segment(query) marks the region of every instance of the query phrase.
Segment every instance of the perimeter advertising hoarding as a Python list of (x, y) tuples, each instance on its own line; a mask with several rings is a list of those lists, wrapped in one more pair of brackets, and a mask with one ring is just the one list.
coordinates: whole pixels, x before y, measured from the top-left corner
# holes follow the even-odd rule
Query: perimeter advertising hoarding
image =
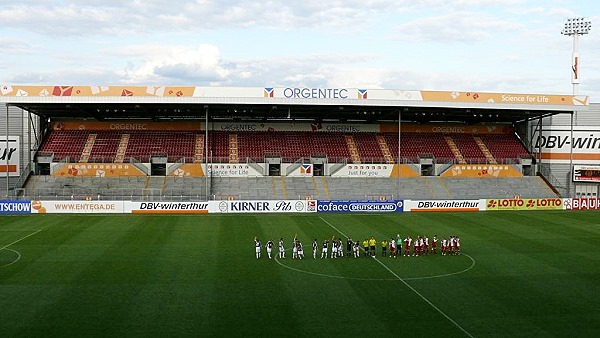
[(316, 212), (316, 201), (312, 200), (255, 200), (245, 201), (237, 200), (225, 201), (187, 202), (126, 202), (125, 207), (125, 213), (130, 212), (136, 214), (197, 214), (220, 213), (291, 213)]
[(31, 213), (37, 213), (41, 214), (46, 213), (124, 213), (124, 201), (46, 201), (41, 201), (35, 200), (31, 202)]
[[(30, 201), (30, 207), (31, 213), (122, 213), (145, 214), (197, 214), (220, 213), (295, 213), (316, 212), (317, 201), (313, 200), (295, 200), (237, 201), (228, 201), (188, 202), (143, 202), (121, 201)], [(13, 211), (15, 206), (11, 205), (5, 208)], [(25, 206), (19, 208), (26, 210)]]
[[(210, 212), (233, 213), (298, 213), (317, 212), (317, 200), (268, 200), (264, 201), (256, 200), (247, 201), (237, 200), (229, 200), (227, 201), (212, 201)], [(214, 207), (216, 204), (216, 210)]]
[(142, 214), (205, 214), (209, 213), (209, 202), (125, 202), (124, 213)]
[(400, 212), (404, 211), (404, 200), (376, 201), (341, 200), (334, 200), (330, 201), (317, 201), (317, 212), (321, 213), (342, 212), (346, 213), (349, 212)]
[(405, 211), (416, 212), (472, 212), (484, 210), (485, 200), (406, 200)]
[(24, 201), (4, 200), (0, 200), (0, 214), (31, 214), (31, 201)]
[(563, 210), (563, 198), (552, 198), (530, 199), (525, 199), (515, 198), (513, 199), (488, 199), (486, 203), (486, 210), (494, 211), (509, 210)]
[(600, 210), (600, 198), (564, 198), (564, 208), (567, 210)]

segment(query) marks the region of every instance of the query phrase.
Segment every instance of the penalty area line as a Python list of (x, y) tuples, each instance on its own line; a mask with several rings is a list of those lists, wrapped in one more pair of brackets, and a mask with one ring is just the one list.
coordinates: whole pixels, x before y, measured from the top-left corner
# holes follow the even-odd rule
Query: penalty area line
[(45, 229), (45, 227), (34, 232), (19, 239), (14, 241), (13, 242), (2, 247), (1, 246), (0, 250), (8, 249), (7, 248), (19, 242), (36, 234)]
[[(464, 333), (469, 337), (474, 338), (474, 336), (448, 315), (419, 292), (409, 284), (401, 277), (382, 262), (376, 257), (372, 257), (376, 261), (396, 278), (412, 291), (416, 294), (433, 308)], [(346, 238), (350, 238), (342, 232), (329, 222), (321, 217), (319, 217), (322, 221)]]

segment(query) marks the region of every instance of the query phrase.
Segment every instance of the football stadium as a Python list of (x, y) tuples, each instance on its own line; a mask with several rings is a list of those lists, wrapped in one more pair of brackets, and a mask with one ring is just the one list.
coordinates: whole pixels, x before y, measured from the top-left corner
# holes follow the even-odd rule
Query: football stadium
[(1, 336), (330, 336), (338, 334), (441, 335), (452, 337), (599, 335), (600, 277), (600, 106), (582, 95), (342, 88), (155, 86), (0, 86), (0, 196), (0, 304), (3, 308)]

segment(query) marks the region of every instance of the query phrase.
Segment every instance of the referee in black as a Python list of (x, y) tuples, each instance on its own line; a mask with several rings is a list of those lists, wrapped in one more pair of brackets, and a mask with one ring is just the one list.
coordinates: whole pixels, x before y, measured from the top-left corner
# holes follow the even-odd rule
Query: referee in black
[(346, 257), (352, 257), (352, 252), (353, 242), (351, 238), (349, 238), (347, 239), (346, 252)]

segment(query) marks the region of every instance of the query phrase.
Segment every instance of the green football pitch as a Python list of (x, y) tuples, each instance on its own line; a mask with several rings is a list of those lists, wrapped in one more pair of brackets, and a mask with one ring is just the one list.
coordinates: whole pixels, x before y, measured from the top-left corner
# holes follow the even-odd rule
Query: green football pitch
[[(549, 336), (600, 337), (600, 214), (596, 212), (558, 212), (414, 213), (390, 214), (341, 214), (156, 215), (41, 215), (0, 217), (0, 337), (131, 336), (344, 336), (540, 337)], [(379, 245), (376, 258), (312, 259), (311, 241), (335, 237), (361, 239), (373, 236), (379, 241), (397, 235), (460, 236), (462, 254), (457, 256), (381, 257)], [(268, 259), (263, 246), (261, 259), (255, 259), (254, 236), (259, 236), (263, 244), (273, 238), (276, 253), (278, 239), (283, 236), (288, 250), (285, 259)], [(290, 241), (296, 233), (305, 246), (305, 260), (291, 260)]]

